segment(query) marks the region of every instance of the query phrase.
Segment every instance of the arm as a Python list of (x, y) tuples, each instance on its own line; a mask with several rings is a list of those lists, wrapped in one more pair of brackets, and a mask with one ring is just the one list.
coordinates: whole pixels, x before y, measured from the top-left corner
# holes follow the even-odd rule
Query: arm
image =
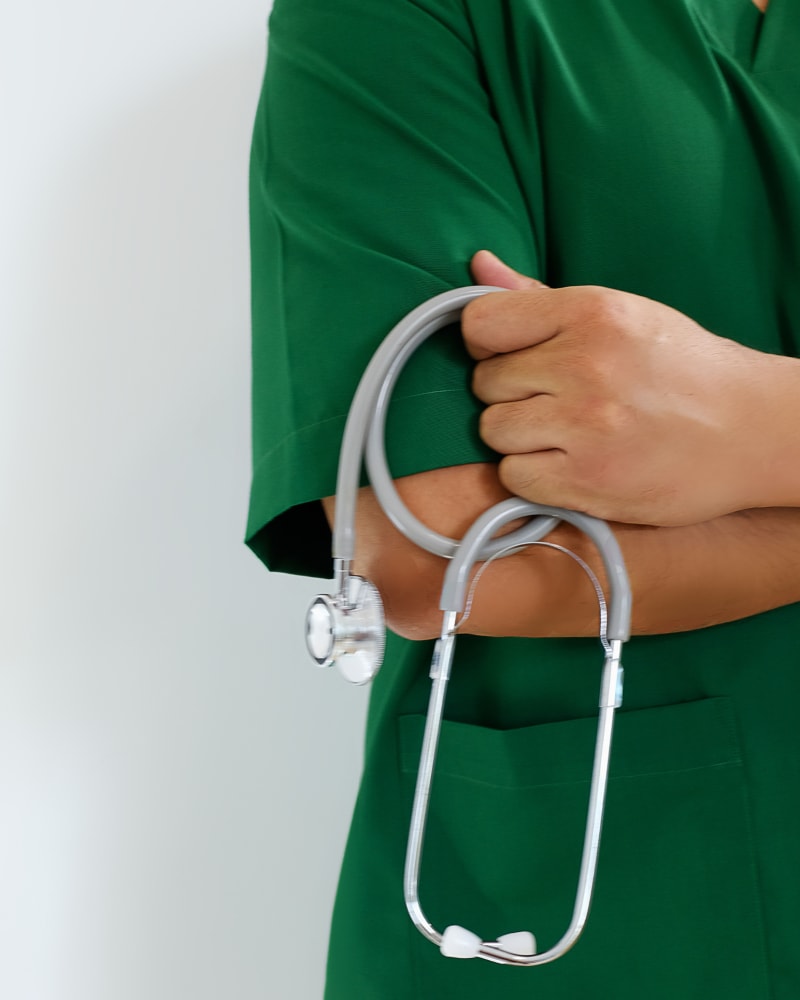
[[(688, 631), (752, 615), (800, 600), (800, 509), (771, 508), (738, 511), (677, 528), (617, 523), (613, 526), (627, 563), (634, 595), (633, 632), (643, 634)], [(539, 546), (494, 562), (482, 580), (464, 631), (482, 635), (571, 636), (596, 634), (598, 617), (595, 594), (583, 570), (567, 556)], [(412, 546), (387, 521), (369, 488), (363, 490), (359, 500), (357, 570), (376, 582), (383, 595), (391, 628), (408, 637), (425, 638), (439, 633), (438, 599), (446, 562)], [(403, 499), (416, 515), (444, 534), (459, 538), (480, 512), (510, 494), (499, 478), (503, 467), (485, 463), (444, 469), (401, 479), (396, 483)], [(543, 288), (539, 281), (516, 274), (491, 255), (479, 254), (472, 263), (476, 281), (522, 291)], [(549, 538), (578, 553), (603, 581), (602, 563), (588, 539), (570, 526), (562, 524)], [(328, 520), (333, 520), (334, 502), (332, 497), (323, 501)], [(501, 323), (494, 326), (500, 335), (507, 335), (510, 326)], [(567, 505), (562, 495), (543, 500)], [(535, 490), (532, 499), (542, 499)]]
[[(614, 525), (628, 567), (634, 595), (633, 633), (654, 634), (692, 630), (742, 618), (800, 600), (800, 509), (766, 509), (737, 512), (695, 525), (668, 528), (621, 524)], [(598, 618), (595, 594), (583, 570), (565, 555), (538, 546), (493, 562), (478, 586), (471, 614), (461, 631), (473, 634), (499, 636), (576, 636), (597, 634)], [(368, 487), (362, 490), (359, 498), (356, 570), (374, 581), (383, 595), (390, 627), (403, 636), (418, 639), (438, 636), (442, 619), (437, 607), (446, 561), (416, 548), (399, 534), (386, 519)], [(416, 515), (441, 532), (459, 538), (481, 510), (509, 495), (497, 478), (496, 465), (474, 464), (417, 474), (396, 481), (401, 496)], [(601, 563), (590, 542), (574, 528), (562, 525), (549, 538), (580, 554), (604, 583)], [(322, 501), (330, 521), (335, 508), (333, 497)]]
[[(800, 600), (800, 509), (740, 510), (679, 528), (617, 523), (613, 526), (627, 563), (634, 595), (633, 632), (641, 634), (687, 631), (742, 618)], [(593, 589), (580, 566), (562, 554), (538, 546), (494, 562), (479, 587), (464, 631), (485, 635), (563, 636), (591, 635), (597, 633), (597, 605)], [(438, 600), (445, 562), (415, 548), (392, 528), (368, 488), (360, 497), (358, 567), (383, 593), (390, 625), (401, 634), (422, 639), (439, 633)], [(455, 467), (408, 477), (397, 482), (401, 495), (417, 516), (443, 533), (459, 538), (481, 511), (509, 495), (506, 485), (523, 495), (525, 484), (501, 479), (505, 462), (498, 466), (486, 464)], [(475, 280), (523, 291), (543, 288), (539, 281), (516, 274), (491, 255), (478, 255), (472, 264)], [(602, 562), (586, 537), (568, 525), (561, 525), (549, 538), (577, 552), (603, 580)], [(503, 311), (502, 297), (494, 297), (500, 306), (476, 332), (485, 339), (514, 334), (514, 316)], [(483, 381), (484, 395), (507, 393), (516, 400), (525, 392), (509, 392), (508, 367), (498, 375), (490, 371)], [(531, 498), (569, 506), (564, 480), (554, 480), (557, 495), (541, 498), (542, 481), (532, 487)], [(538, 316), (523, 309), (521, 338)], [(618, 444), (607, 431), (593, 447)], [(779, 476), (766, 476), (760, 486), (775, 490)], [(547, 359), (534, 357), (534, 375), (539, 377)], [(648, 455), (654, 444), (646, 432), (641, 446)], [(707, 468), (700, 470), (701, 493), (707, 486)], [(330, 498), (322, 503), (332, 520), (334, 505)], [(788, 410), (795, 400), (775, 394)], [(620, 379), (619, 366), (614, 366), (614, 386)], [(700, 339), (718, 339), (700, 330)], [(493, 436), (490, 443), (500, 447), (503, 442)], [(738, 470), (734, 461), (728, 482)], [(769, 410), (768, 392), (762, 409)], [(679, 457), (692, 450), (682, 446)], [(793, 359), (773, 358), (775, 364)], [(663, 377), (664, 365), (654, 367)], [(622, 463), (610, 463), (616, 472)]]

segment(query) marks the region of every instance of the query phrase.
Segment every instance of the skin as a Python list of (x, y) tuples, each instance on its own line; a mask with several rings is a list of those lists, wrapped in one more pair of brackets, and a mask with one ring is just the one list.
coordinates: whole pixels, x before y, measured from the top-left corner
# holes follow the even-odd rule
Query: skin
[[(738, 512), (700, 524), (675, 528), (612, 524), (626, 562), (634, 594), (632, 633), (655, 634), (692, 630), (741, 618), (800, 600), (800, 512), (794, 508)], [(481, 579), (469, 617), (459, 631), (486, 636), (586, 636), (598, 634), (598, 611), (594, 591), (582, 570), (565, 555), (537, 546), (493, 562)], [(387, 520), (369, 487), (358, 493), (356, 571), (374, 582), (383, 596), (388, 626), (406, 638), (423, 639), (438, 636), (442, 625), (438, 604), (446, 562), (410, 544)], [(495, 465), (475, 464), (431, 471), (396, 480), (399, 493), (412, 512), (442, 533), (459, 538), (479, 513), (508, 494), (497, 478)], [(584, 535), (562, 524), (547, 538), (580, 554), (605, 585), (601, 561)], [(334, 522), (335, 498), (322, 501), (330, 523)]]
[(607, 520), (656, 525), (692, 524), (735, 511), (759, 507), (800, 506), (800, 450), (795, 429), (800, 423), (800, 360), (759, 352), (713, 334), (679, 312), (653, 300), (608, 288), (580, 287), (550, 289), (512, 270), (484, 251), (475, 256), (472, 272), (512, 290), (483, 296), (468, 305), (461, 319), (465, 342), (476, 362), (472, 390), (487, 406), (481, 421), (481, 437), (505, 457), (499, 465), (499, 479), (510, 491), (531, 500), (584, 511)]
[[(465, 339), (477, 362), (475, 380), (478, 396), (488, 403), (481, 431), (488, 442), (518, 462), (530, 457), (537, 470), (520, 482), (515, 464), (478, 464), (435, 470), (397, 480), (398, 490), (412, 512), (440, 532), (459, 538), (478, 514), (513, 491), (521, 494), (538, 477), (530, 498), (586, 510), (589, 505), (567, 502), (575, 489), (586, 489), (579, 448), (601, 447), (614, 476), (588, 476), (596, 503), (591, 511), (612, 521), (625, 558), (634, 591), (633, 633), (652, 634), (690, 630), (741, 618), (800, 600), (800, 501), (772, 499), (792, 495), (793, 484), (776, 475), (758, 484), (760, 509), (748, 509), (753, 469), (741, 477), (742, 458), (721, 466), (714, 447), (730, 450), (724, 427), (736, 417), (722, 388), (726, 378), (734, 380), (738, 402), (764, 407), (773, 421), (787, 421), (797, 398), (796, 361), (762, 355), (718, 338), (661, 304), (607, 289), (550, 289), (512, 270), (484, 250), (472, 260), (474, 281), (509, 288), (509, 292), (488, 295), (470, 305), (491, 304), (466, 316)], [(597, 634), (597, 603), (583, 570), (563, 555), (537, 546), (492, 563), (483, 577), (463, 632), (497, 636), (577, 636)], [(359, 492), (355, 570), (373, 580), (383, 595), (390, 627), (403, 636), (420, 639), (439, 635), (438, 599), (446, 562), (414, 547), (390, 525), (368, 487)], [(577, 450), (575, 463), (562, 462), (555, 476), (552, 461), (542, 474), (536, 447), (542, 445), (537, 421), (530, 439), (524, 403), (556, 388), (564, 398), (565, 374), (579, 372), (561, 416), (559, 448)], [(633, 393), (640, 411), (631, 420), (602, 419), (602, 433), (585, 445), (583, 426), (615, 405), (612, 389)], [(549, 537), (583, 557), (604, 583), (601, 563), (585, 536), (563, 524)], [(678, 363), (686, 353), (707, 369), (702, 380), (705, 412), (692, 407), (689, 422), (682, 411), (694, 373)], [(604, 379), (604, 366), (593, 361), (591, 339), (598, 336), (597, 307), (602, 315), (604, 351), (616, 346), (614, 379)], [(667, 452), (682, 434), (705, 449), (701, 462), (683, 445), (664, 461), (650, 461), (654, 432)], [(686, 476), (692, 466), (703, 488), (679, 492), (664, 487), (659, 475)], [(766, 439), (754, 433), (754, 448), (768, 472), (774, 456), (764, 456)], [(593, 412), (573, 403), (585, 388), (592, 379)], [(666, 405), (651, 399), (668, 374), (673, 381)], [(630, 510), (626, 489), (640, 490), (646, 504)], [(322, 500), (329, 522), (334, 522), (335, 498)], [(640, 326), (656, 341), (651, 350), (635, 330)], [(790, 455), (794, 442), (779, 442), (774, 452)], [(550, 321), (542, 336), (543, 301)], [(543, 388), (541, 370), (555, 371)], [(553, 495), (545, 499), (540, 492), (546, 480)], [(564, 342), (562, 357), (553, 349), (560, 336)], [(625, 460), (633, 448), (641, 462)], [(554, 443), (545, 438), (545, 457)]]

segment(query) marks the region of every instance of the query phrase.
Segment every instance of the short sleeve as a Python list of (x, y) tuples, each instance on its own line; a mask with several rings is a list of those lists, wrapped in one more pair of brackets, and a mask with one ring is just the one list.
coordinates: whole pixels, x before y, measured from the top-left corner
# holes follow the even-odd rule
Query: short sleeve
[[(467, 15), (458, 0), (276, 0), (270, 20), (269, 53), (252, 145), (250, 190), (253, 347), (252, 360), (253, 472), (246, 542), (273, 570), (328, 575), (330, 538), (318, 498), (334, 493), (338, 452), (348, 408), (361, 374), (377, 345), (399, 319), (422, 301), (449, 288), (470, 283), (469, 260), (476, 250), (488, 246), (518, 269), (534, 275), (540, 272), (535, 235), (485, 86)], [(436, 334), (413, 358), (394, 393), (387, 436), (390, 465), (395, 476), (492, 458), (477, 434), (478, 405), (469, 391), (471, 366), (455, 327)]]

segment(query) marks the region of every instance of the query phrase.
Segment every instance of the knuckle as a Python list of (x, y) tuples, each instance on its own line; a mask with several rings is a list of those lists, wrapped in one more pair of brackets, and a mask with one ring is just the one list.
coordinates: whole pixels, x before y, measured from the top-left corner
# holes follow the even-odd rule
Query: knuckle
[(605, 398), (600, 405), (600, 419), (606, 434), (617, 439), (626, 433), (628, 429), (631, 415), (629, 407), (616, 398)]
[(479, 432), (480, 436), (484, 442), (491, 445), (493, 441), (496, 441), (498, 433), (502, 429), (503, 423), (502, 417), (498, 412), (498, 406), (488, 406), (481, 414), (479, 420)]
[(575, 427), (583, 427), (591, 430), (592, 437), (612, 437), (617, 438), (627, 430), (630, 418), (629, 408), (618, 399), (603, 393), (589, 393), (584, 395), (574, 404), (573, 419)]
[(478, 363), (473, 370), (471, 382), (471, 389), (473, 394), (480, 400), (486, 402), (489, 388), (488, 381), (489, 381), (486, 366), (482, 363)]
[(587, 286), (584, 290), (580, 306), (582, 318), (586, 323), (594, 328), (607, 328), (616, 326), (624, 322), (628, 314), (629, 307), (625, 295), (616, 290), (598, 286)]
[(468, 303), (464, 308), (461, 315), (461, 321), (462, 331), (466, 339), (469, 340), (477, 334), (486, 323), (490, 315), (490, 304), (486, 302), (487, 296), (483, 295)]
[(596, 403), (594, 420), (603, 435), (610, 440), (614, 440), (618, 446), (620, 440), (626, 433), (629, 427), (631, 414), (629, 407), (616, 398), (604, 397)]
[(479, 420), (479, 432), (483, 440), (497, 451), (515, 450), (523, 445), (530, 420), (525, 400), (519, 401), (498, 403), (487, 406), (482, 413)]
[(502, 485), (514, 494), (523, 495), (530, 490), (533, 482), (531, 474), (530, 463), (526, 461), (526, 456), (510, 455), (501, 460), (498, 469), (498, 477)]
[(564, 381), (573, 384), (576, 392), (580, 393), (584, 400), (596, 403), (611, 395), (611, 388), (619, 374), (617, 353), (602, 329), (587, 330), (588, 335), (581, 342), (572, 344), (561, 360), (559, 375)]

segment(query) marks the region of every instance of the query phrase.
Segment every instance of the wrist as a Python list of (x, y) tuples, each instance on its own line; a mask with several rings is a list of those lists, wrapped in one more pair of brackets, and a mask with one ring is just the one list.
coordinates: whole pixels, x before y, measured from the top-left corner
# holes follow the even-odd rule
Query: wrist
[(742, 485), (742, 499), (736, 509), (775, 507), (800, 507), (800, 360), (777, 355), (761, 354), (752, 369), (739, 431), (747, 445), (742, 451), (732, 442), (731, 454), (736, 456), (739, 464), (738, 474)]

